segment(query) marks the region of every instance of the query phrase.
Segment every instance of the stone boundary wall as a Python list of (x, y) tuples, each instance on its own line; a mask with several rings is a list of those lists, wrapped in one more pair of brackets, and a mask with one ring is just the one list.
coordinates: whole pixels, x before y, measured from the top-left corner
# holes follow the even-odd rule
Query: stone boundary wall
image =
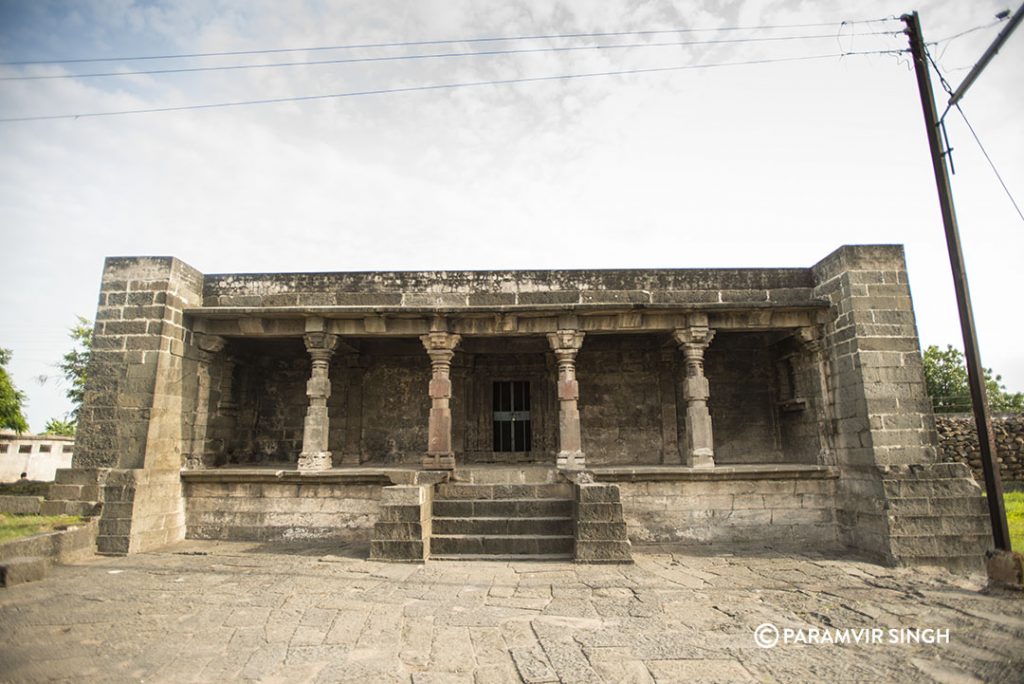
[(704, 545), (715, 544), (770, 545), (774, 548), (832, 550), (839, 548), (835, 508), (836, 478), (823, 479), (745, 480), (668, 482), (622, 482), (618, 483), (629, 539), (635, 544), (659, 544)]
[[(935, 417), (936, 429), (938, 434), (940, 459), (944, 462), (959, 462), (967, 464), (979, 483), (984, 483), (980, 453), (973, 414), (948, 414), (936, 413)], [(1009, 481), (1024, 482), (1024, 414), (1002, 414), (992, 416), (993, 430), (995, 434), (1001, 477), (1004, 482)]]
[(295, 541), (305, 539), (338, 539), (345, 542), (369, 543), (375, 524), (381, 515), (382, 486), (371, 484), (317, 483), (307, 484), (224, 482), (184, 482), (186, 506), (186, 538), (234, 541)]

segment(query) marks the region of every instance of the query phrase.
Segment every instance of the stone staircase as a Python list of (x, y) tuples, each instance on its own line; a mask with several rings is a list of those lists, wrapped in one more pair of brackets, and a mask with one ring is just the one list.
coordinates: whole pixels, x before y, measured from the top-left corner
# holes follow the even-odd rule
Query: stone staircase
[(575, 525), (573, 514), (573, 485), (560, 477), (553, 468), (486, 468), (458, 470), (450, 482), (437, 485), (433, 495), (433, 510), (430, 540), (430, 559), (437, 560), (570, 560), (574, 559)]

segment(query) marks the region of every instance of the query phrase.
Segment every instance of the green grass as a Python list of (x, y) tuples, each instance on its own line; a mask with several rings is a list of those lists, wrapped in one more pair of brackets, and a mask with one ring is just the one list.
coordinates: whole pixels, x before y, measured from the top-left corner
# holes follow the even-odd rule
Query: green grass
[(0, 513), (0, 543), (24, 537), (51, 530), (56, 527), (75, 524), (81, 521), (81, 517), (64, 515), (58, 516), (18, 515)]
[(1024, 491), (1014, 491), (1010, 492), (1004, 492), (1004, 503), (1006, 511), (1012, 548), (1017, 552), (1024, 553)]

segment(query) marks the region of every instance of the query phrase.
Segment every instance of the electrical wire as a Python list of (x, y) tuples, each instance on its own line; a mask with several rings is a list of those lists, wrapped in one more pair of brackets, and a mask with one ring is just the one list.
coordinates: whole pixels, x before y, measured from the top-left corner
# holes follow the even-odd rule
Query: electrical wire
[(1024, 213), (1012, 194), (985, 148), (976, 132), (964, 113), (958, 102), (954, 106), (960, 114), (972, 135), (983, 155), (988, 162), (993, 172), (1020, 218), (1024, 223)]
[(443, 84), (357, 91), (328, 94), (271, 98), (255, 100), (200, 104), (85, 113), (0, 118), (1, 123), (88, 118), (194, 110), (319, 100), (439, 90), (447, 90), (459, 88), (578, 79), (586, 78), (713, 68), (817, 60), (858, 55), (889, 55), (906, 53), (907, 49), (835, 53), (797, 57), (775, 58), (716, 63), (681, 65), (599, 72)]
[(1006, 20), (1005, 16), (1004, 18), (982, 25), (977, 26), (960, 32), (947, 37), (926, 43), (926, 45), (931, 45), (933, 46), (952, 41), (966, 35), (979, 31), (994, 27)]
[[(1024, 222), (1024, 213), (1006, 184), (990, 156), (987, 152), (976, 132), (964, 113), (959, 103), (953, 105), (959, 112), (978, 146), (1014, 208)], [(932, 67), (935, 71), (942, 87), (949, 95), (953, 96), (953, 89), (945, 78), (929, 51), (925, 49), (925, 54)], [(947, 105), (946, 109), (940, 119), (940, 124), (945, 132), (944, 120), (951, 107)], [(948, 149), (947, 153), (953, 150)], [(947, 140), (946, 146), (949, 147)]]
[[(17, 76), (0, 76), (0, 81), (16, 81), (154, 75), (218, 71), (340, 64), (469, 57), (554, 52), (624, 49), (655, 47), (669, 47), (787, 41), (834, 38), (833, 33), (823, 35), (781, 36), (689, 41), (576, 46), (567, 46), (502, 50), (456, 52), (387, 56), (365, 57), (310, 61), (194, 67), (133, 71)], [(857, 34), (861, 36), (884, 35), (898, 35), (890, 31)]]
[(269, 54), (279, 53), (422, 46), (461, 43), (474, 43), (531, 40), (612, 37), (636, 35), (655, 35), (673, 33), (686, 33), (755, 30), (770, 30), (804, 28), (897, 21), (895, 16), (878, 19), (799, 24), (667, 29), (654, 30), (527, 35), (519, 36), (505, 36), (381, 43), (346, 44), (338, 45), (234, 51), (203, 52), (157, 55), (108, 57), (102, 58), (70, 58), (46, 60), (23, 60), (0, 62), (2, 66), (86, 63), (195, 58)]

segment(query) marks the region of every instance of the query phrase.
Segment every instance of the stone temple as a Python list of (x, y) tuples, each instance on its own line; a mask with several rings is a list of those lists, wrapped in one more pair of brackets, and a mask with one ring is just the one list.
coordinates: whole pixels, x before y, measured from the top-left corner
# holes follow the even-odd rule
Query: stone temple
[(816, 550), (870, 557), (880, 562), (980, 569), (990, 536), (981, 492), (965, 464), (940, 463), (901, 246), (846, 246), (806, 268), (204, 274), (171, 257), (108, 258), (103, 271), (89, 375), (72, 468), (60, 471), (45, 508), (100, 516), (97, 550), (108, 554), (144, 551), (186, 538), (275, 542), (313, 538), (368, 547), (371, 559), (416, 561), (455, 557), (572, 559), (582, 562), (629, 562), (633, 544), (668, 544), (726, 551), (755, 544), (778, 550)]

